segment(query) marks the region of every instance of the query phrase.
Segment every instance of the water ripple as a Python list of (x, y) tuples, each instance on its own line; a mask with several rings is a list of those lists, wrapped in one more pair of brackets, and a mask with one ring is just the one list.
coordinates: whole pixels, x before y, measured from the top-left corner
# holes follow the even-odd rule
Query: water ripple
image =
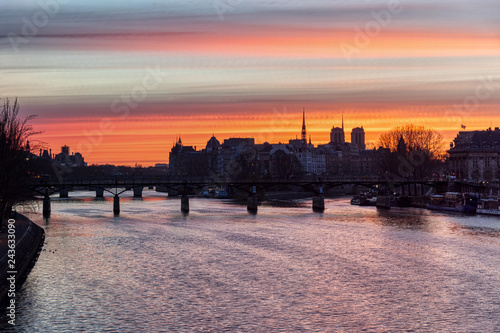
[[(47, 231), (47, 244), (36, 266), (19, 295), (16, 327), (1, 322), (0, 330), (7, 332), (361, 332), (397, 331), (406, 332), (499, 332), (500, 324), (497, 318), (500, 308), (500, 246), (499, 229), (491, 219), (434, 214), (421, 210), (395, 210), (381, 212), (369, 207), (351, 207), (345, 199), (327, 201), (327, 212), (313, 215), (306, 201), (284, 208), (261, 206), (256, 216), (246, 215), (245, 207), (215, 200), (193, 199), (189, 216), (180, 215), (178, 200), (130, 200), (123, 203), (121, 217), (112, 217), (110, 202), (64, 201), (53, 202), (53, 215), (48, 224), (40, 223)], [(35, 221), (43, 221), (38, 215), (31, 215)]]

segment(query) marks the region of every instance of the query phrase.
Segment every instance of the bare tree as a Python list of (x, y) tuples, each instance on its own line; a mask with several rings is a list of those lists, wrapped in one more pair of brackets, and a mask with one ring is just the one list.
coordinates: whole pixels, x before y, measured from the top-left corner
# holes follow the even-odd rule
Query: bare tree
[(20, 106), (17, 97), (12, 105), (9, 99), (5, 99), (0, 114), (0, 217), (2, 222), (9, 217), (12, 207), (28, 198), (30, 194), (28, 187), (30, 180), (28, 154), (24, 150), (27, 140), (32, 136), (41, 132), (35, 132), (29, 122), (37, 116), (33, 115), (29, 116), (21, 120), (18, 117)]
[(393, 152), (397, 151), (401, 139), (402, 137), (406, 145), (407, 152), (410, 153), (416, 151), (424, 152), (431, 159), (437, 158), (443, 151), (443, 138), (442, 134), (434, 130), (426, 128), (422, 126), (411, 124), (406, 124), (392, 129), (382, 134), (379, 139), (378, 145), (384, 148), (389, 148)]
[(426, 128), (422, 126), (411, 124), (405, 124), (382, 134), (379, 139), (378, 145), (384, 148), (388, 148), (390, 151), (385, 158), (383, 168), (387, 171), (400, 177), (407, 178), (411, 176), (415, 179), (428, 176), (433, 173), (431, 169), (437, 164), (435, 163), (442, 155), (444, 146), (442, 134), (434, 130)]

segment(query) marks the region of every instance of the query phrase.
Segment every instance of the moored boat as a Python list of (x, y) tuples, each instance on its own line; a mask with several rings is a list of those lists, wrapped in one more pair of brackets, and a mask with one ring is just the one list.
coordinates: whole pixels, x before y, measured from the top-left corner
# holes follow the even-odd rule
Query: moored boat
[(207, 198), (211, 198), (215, 197), (216, 193), (216, 190), (212, 188), (204, 188), (201, 193), (202, 196)]
[(220, 199), (224, 198), (228, 198), (229, 196), (229, 192), (224, 189), (217, 189), (215, 193), (215, 197)]
[(358, 195), (354, 195), (353, 199), (350, 201), (351, 205), (367, 206), (370, 204), (370, 200), (364, 195), (360, 194)]
[(487, 199), (481, 199), (478, 204), (476, 211), (478, 214), (491, 215), (496, 215), (500, 216), (500, 199), (498, 198), (491, 198)]
[(427, 206), (427, 209), (454, 212), (470, 214), (476, 213), (477, 205), (477, 195), (470, 193), (448, 192), (443, 195), (434, 195), (430, 196), (430, 202)]

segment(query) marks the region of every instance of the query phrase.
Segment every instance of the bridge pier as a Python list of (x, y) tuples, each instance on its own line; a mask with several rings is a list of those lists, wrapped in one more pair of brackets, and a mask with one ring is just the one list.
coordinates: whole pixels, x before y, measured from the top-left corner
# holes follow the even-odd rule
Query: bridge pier
[(352, 194), (357, 194), (358, 188), (358, 184), (353, 184), (351, 189)]
[(47, 194), (43, 199), (43, 217), (47, 217), (46, 218), (50, 217), (51, 213), (51, 205), (50, 198)]
[(313, 196), (313, 202), (312, 207), (314, 212), (323, 212), (325, 209), (324, 200), (323, 187), (320, 187), (319, 191), (319, 195)]
[(184, 214), (188, 214), (189, 212), (189, 199), (187, 195), (182, 195), (181, 200), (181, 212)]
[(378, 195), (377, 198), (376, 207), (379, 208), (386, 209), (390, 209), (391, 207), (391, 196), (382, 196)]
[(133, 193), (135, 198), (142, 198), (142, 194), (144, 187), (134, 187), (133, 189)]
[(251, 213), (256, 214), (258, 210), (258, 198), (255, 196), (250, 195), (247, 200), (247, 211)]
[(119, 198), (118, 194), (115, 194), (114, 199), (113, 207), (113, 211), (114, 215), (119, 215), (120, 211), (120, 207)]
[(318, 195), (320, 196), (314, 196), (313, 199), (313, 203), (312, 207), (314, 212), (322, 212), (325, 210), (324, 201), (324, 196), (322, 195)]
[(256, 214), (258, 210), (258, 199), (256, 195), (256, 186), (253, 186), (249, 195), (247, 199), (247, 211), (253, 214)]
[(69, 188), (64, 188), (59, 191), (59, 197), (62, 198), (68, 198), (69, 196)]
[(104, 189), (99, 188), (95, 190), (96, 192), (96, 198), (104, 198)]

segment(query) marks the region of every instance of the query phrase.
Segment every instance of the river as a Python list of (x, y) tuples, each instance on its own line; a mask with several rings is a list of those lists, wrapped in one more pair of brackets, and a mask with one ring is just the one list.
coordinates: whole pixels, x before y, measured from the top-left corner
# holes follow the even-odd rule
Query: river
[(440, 213), (419, 209), (394, 208), (387, 212), (371, 207), (350, 206), (348, 198), (325, 199), (325, 213), (312, 213), (311, 200), (297, 200), (287, 204), (259, 206), (258, 215), (247, 214), (246, 207), (226, 200), (190, 198), (191, 212), (186, 216), (180, 213), (180, 198), (165, 198), (163, 194), (145, 190), (143, 199), (121, 198), (121, 216), (113, 217), (111, 196), (103, 201), (93, 200), (91, 192), (72, 192), (69, 199), (53, 199), (51, 220), (43, 220), (38, 202), (26, 208), (28, 216), (46, 230), (46, 244), (38, 262), (17, 297), (16, 327), (8, 325), (4, 313), (0, 328), (2, 332), (233, 332), (432, 332), (500, 332), (500, 218)]

